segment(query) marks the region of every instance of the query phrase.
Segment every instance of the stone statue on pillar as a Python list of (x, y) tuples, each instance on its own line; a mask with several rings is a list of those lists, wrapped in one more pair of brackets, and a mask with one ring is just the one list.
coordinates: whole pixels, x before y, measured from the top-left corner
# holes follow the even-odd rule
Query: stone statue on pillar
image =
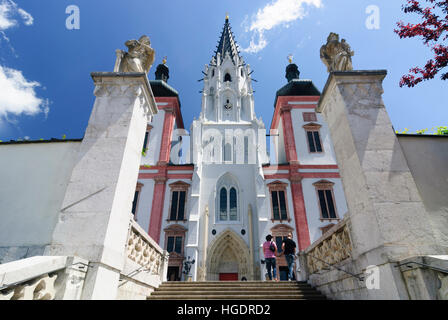
[(353, 70), (352, 61), (352, 56), (354, 56), (354, 50), (353, 52), (348, 44), (344, 38), (340, 43), (338, 34), (331, 32), (327, 39), (327, 43), (321, 47), (320, 52), (320, 57), (323, 62), (327, 67), (327, 72), (340, 71), (349, 71)]
[(151, 48), (150, 39), (145, 34), (138, 40), (128, 40), (125, 44), (128, 48), (128, 52), (121, 50), (116, 50), (117, 58), (114, 69), (114, 72), (141, 72), (148, 73), (155, 59), (155, 52), (153, 48)]

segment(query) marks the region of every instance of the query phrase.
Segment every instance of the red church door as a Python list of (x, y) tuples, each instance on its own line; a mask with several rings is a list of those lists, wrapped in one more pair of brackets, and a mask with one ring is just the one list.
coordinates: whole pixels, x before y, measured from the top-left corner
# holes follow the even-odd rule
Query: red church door
[(238, 273), (220, 273), (219, 276), (219, 281), (238, 281)]

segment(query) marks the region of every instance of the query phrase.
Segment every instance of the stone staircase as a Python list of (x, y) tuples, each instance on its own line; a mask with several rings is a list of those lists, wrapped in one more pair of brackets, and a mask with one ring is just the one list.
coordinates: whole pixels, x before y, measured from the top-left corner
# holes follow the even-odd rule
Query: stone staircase
[(151, 300), (258, 300), (322, 300), (327, 299), (320, 292), (305, 282), (300, 282), (250, 281), (210, 281), (206, 282), (165, 282), (146, 299)]

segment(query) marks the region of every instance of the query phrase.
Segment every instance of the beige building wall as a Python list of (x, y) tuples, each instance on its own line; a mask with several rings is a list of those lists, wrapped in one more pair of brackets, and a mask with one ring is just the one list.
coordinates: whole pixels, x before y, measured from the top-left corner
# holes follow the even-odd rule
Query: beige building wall
[(397, 136), (405, 157), (422, 199), (425, 207), (431, 219), (431, 223), (435, 231), (439, 243), (448, 249), (448, 136), (426, 135), (410, 135), (398, 134)]
[(67, 140), (59, 142), (9, 143), (0, 143), (0, 264), (36, 255), (42, 255), (45, 246), (50, 243), (52, 235), (62, 203), (68, 182), (77, 157), (80, 141)]

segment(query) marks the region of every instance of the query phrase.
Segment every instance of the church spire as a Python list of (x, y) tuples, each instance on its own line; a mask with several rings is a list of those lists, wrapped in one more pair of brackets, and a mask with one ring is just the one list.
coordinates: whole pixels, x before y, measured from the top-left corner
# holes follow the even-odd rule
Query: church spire
[(215, 60), (217, 60), (217, 54), (220, 53), (221, 59), (224, 59), (227, 51), (234, 64), (239, 58), (240, 60), (239, 53), (233, 33), (232, 33), (229, 21), (229, 17), (230, 16), (226, 15), (225, 23), (221, 35), (218, 46), (215, 52)]

